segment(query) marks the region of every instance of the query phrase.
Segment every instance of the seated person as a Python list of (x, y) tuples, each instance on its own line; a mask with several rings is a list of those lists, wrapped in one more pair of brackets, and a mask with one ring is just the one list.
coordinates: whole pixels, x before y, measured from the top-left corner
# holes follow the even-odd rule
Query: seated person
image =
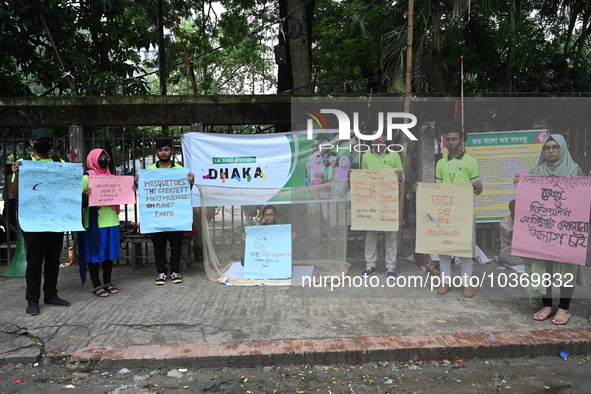
[[(261, 225), (273, 225), (277, 224), (275, 220), (276, 214), (276, 210), (274, 206), (272, 205), (267, 205), (262, 209), (264, 221)], [(292, 231), (292, 240), (296, 238), (296, 233)], [(246, 233), (242, 233), (242, 240), (246, 240)], [(241, 262), (241, 263), (244, 267), (244, 257), (243, 255)]]
[(503, 264), (514, 265), (522, 265), (523, 261), (521, 257), (513, 256), (511, 254), (512, 239), (514, 223), (515, 200), (511, 200), (509, 203), (510, 215), (503, 219), (500, 223), (500, 228), (501, 250), (500, 254), (498, 257), (499, 263)]

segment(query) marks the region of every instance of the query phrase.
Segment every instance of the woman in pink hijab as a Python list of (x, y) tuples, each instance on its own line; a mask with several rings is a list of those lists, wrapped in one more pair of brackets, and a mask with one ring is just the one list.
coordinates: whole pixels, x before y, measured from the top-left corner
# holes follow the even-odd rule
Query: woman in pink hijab
[[(85, 206), (83, 214), (83, 224), (87, 231), (79, 232), (79, 252), (81, 276), (83, 285), (86, 279), (86, 273), (85, 269), (87, 263), (93, 285), (93, 293), (99, 297), (105, 297), (120, 292), (112, 283), (111, 279), (113, 260), (118, 260), (120, 251), (120, 238), (119, 205), (108, 205), (96, 207), (88, 207), (88, 198), (93, 191), (89, 187), (89, 177), (112, 175), (109, 169), (110, 157), (104, 149), (93, 149), (87, 157), (87, 164), (88, 170), (83, 177), (83, 198)], [(103, 269), (103, 286), (100, 282), (99, 267), (102, 263)]]

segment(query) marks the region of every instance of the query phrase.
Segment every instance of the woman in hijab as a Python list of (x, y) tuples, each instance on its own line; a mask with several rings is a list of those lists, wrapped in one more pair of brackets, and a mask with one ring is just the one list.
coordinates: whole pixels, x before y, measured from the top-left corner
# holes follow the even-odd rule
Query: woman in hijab
[[(571, 287), (560, 286), (560, 298), (558, 308), (552, 320), (552, 324), (561, 325), (567, 324), (570, 318), (569, 307), (574, 290), (574, 283), (580, 286), (585, 286), (583, 267), (582, 265), (573, 264), (529, 258), (523, 258), (526, 269), (530, 276), (542, 278), (543, 274), (550, 273), (553, 283), (557, 276), (561, 276), (562, 284), (570, 280)], [(558, 134), (551, 134), (545, 142), (537, 166), (530, 171), (531, 174), (566, 176), (584, 176), (583, 170), (573, 161), (564, 137)], [(541, 280), (539, 286), (534, 286), (531, 281), (527, 289), (531, 303), (541, 298), (543, 307), (533, 315), (534, 320), (541, 321), (545, 320), (553, 314), (552, 299), (552, 286), (544, 287)], [(514, 180), (515, 185), (520, 180), (517, 174)]]
[[(120, 251), (120, 240), (119, 205), (107, 205), (95, 207), (85, 207), (83, 217), (86, 231), (80, 233), (83, 239), (78, 239), (85, 252), (79, 254), (85, 258), (93, 285), (93, 293), (99, 297), (104, 297), (120, 292), (112, 283), (111, 279), (113, 260), (118, 260)], [(89, 177), (98, 176), (107, 176), (112, 175), (109, 169), (110, 156), (102, 149), (93, 149), (87, 157), (87, 164), (88, 170), (83, 177), (83, 196), (86, 204), (92, 191), (89, 187)], [(81, 272), (86, 264), (80, 264), (82, 282), (86, 280), (86, 273)], [(103, 269), (103, 287), (99, 274), (99, 267), (102, 263)]]

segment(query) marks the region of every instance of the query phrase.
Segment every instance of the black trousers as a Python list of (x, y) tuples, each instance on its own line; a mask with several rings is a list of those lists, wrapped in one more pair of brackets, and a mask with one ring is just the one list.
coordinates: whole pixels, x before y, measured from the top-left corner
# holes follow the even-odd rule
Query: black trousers
[(170, 266), (170, 273), (180, 273), (180, 264), (182, 248), (182, 239), (184, 232), (182, 231), (170, 231), (168, 232), (151, 233), (151, 237), (153, 245), (157, 271), (160, 273), (168, 274), (166, 255), (166, 246), (167, 240), (170, 244), (171, 249)]
[(91, 279), (93, 283), (93, 289), (101, 286), (99, 271), (99, 268), (102, 264), (103, 270), (103, 280), (105, 285), (111, 284), (111, 279), (113, 264), (113, 260), (107, 260), (101, 263), (89, 263), (87, 264)]
[(42, 266), (45, 261), (44, 272), (44, 282), (43, 287), (44, 299), (50, 299), (58, 295), (57, 286), (60, 260), (60, 256), (63, 244), (63, 232), (26, 232), (22, 232), (26, 246), (27, 264), (25, 278), (26, 276), (26, 299), (29, 301), (38, 301), (40, 297), (41, 287)]
[[(560, 292), (559, 307), (560, 309), (569, 310), (570, 302), (572, 298), (574, 291), (574, 286), (570, 287), (560, 287)], [(544, 307), (552, 307), (552, 287), (546, 287), (546, 295), (542, 299), (542, 303)]]

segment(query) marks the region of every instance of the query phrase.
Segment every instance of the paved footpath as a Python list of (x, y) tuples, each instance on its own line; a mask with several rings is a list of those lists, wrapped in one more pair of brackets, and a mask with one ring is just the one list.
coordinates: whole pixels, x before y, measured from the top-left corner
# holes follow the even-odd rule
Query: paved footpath
[[(59, 295), (73, 304), (68, 309), (41, 304), (41, 314), (33, 317), (25, 315), (25, 278), (0, 278), (0, 363), (35, 362), (42, 360), (66, 364), (73, 370), (117, 364), (150, 366), (169, 365), (172, 358), (175, 366), (254, 366), (280, 364), (356, 363), (385, 360), (432, 360), (556, 355), (561, 349), (573, 354), (589, 353), (591, 349), (591, 305), (589, 301), (590, 288), (577, 288), (571, 306), (572, 319), (567, 326), (554, 326), (551, 321), (537, 322), (530, 317), (541, 305), (528, 303), (523, 290), (487, 285), (477, 290), (475, 298), (463, 299), (460, 289), (454, 289), (444, 296), (437, 295), (427, 287), (385, 288), (378, 287), (342, 288), (261, 287), (231, 287), (206, 280), (202, 266), (195, 264), (183, 276), (183, 284), (154, 286), (155, 267), (149, 264), (134, 272), (129, 265), (115, 266), (114, 282), (122, 292), (105, 298), (98, 298), (91, 293), (91, 284), (80, 287), (77, 265), (62, 269), (60, 273)], [(399, 257), (398, 272), (401, 277), (416, 275), (428, 280), (427, 274)], [(475, 275), (497, 279), (499, 274), (512, 272), (497, 270), (497, 264), (475, 265)], [(349, 275), (357, 275), (363, 268), (363, 262), (353, 262)], [(384, 267), (378, 267), (376, 278), (385, 283)]]

